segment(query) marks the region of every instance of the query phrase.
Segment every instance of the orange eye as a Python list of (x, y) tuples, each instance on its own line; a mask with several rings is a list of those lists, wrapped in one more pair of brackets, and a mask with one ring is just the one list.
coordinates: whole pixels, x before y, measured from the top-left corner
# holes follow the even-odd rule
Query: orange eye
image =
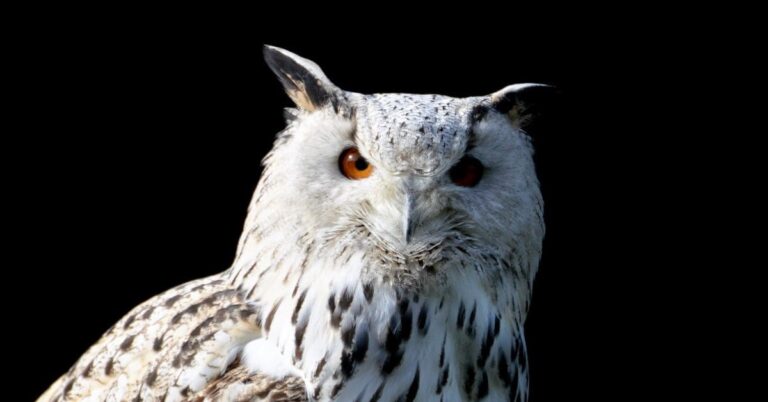
[(469, 156), (465, 156), (454, 166), (450, 169), (449, 174), (452, 181), (459, 186), (468, 187), (473, 187), (478, 184), (482, 177), (484, 169), (483, 164), (476, 158)]
[(352, 147), (344, 150), (339, 157), (339, 168), (342, 174), (349, 179), (356, 180), (367, 178), (373, 173), (373, 166), (369, 164), (367, 160), (361, 155), (356, 147)]

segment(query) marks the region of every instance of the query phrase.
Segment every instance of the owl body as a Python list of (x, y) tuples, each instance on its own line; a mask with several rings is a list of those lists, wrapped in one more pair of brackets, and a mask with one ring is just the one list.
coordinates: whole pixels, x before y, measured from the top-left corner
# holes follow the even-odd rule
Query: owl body
[[(510, 86), (490, 96), (457, 99), (443, 96), (394, 94), (364, 95), (336, 89), (314, 63), (281, 49), (266, 47), (264, 56), (299, 108), (288, 112), (288, 124), (264, 161), (265, 168), (251, 204), (233, 266), (221, 274), (183, 285), (149, 300), (124, 317), (39, 400), (118, 400), (455, 401), (523, 401), (527, 399), (527, 367), (523, 327), (544, 233), (541, 198), (533, 164), (530, 139), (520, 127), (525, 118), (527, 95), (545, 87), (534, 85)], [(355, 160), (350, 166), (344, 158), (353, 151)]]

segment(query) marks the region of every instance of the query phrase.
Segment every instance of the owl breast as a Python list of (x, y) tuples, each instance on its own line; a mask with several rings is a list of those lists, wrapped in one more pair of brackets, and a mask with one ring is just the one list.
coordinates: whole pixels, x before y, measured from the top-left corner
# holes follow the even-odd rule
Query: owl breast
[[(511, 400), (526, 389), (525, 354), (519, 325), (511, 316), (497, 307), (476, 273), (464, 272), (460, 288), (448, 285), (438, 291), (406, 290), (367, 273), (362, 252), (340, 258), (314, 258), (318, 262), (308, 265), (301, 275), (293, 275), (275, 270), (266, 272), (262, 278), (263, 287), (253, 293), (262, 295), (263, 326), (268, 340), (302, 372), (310, 394), (317, 400), (417, 400), (421, 401), (442, 400)], [(274, 284), (283, 282), (289, 291), (275, 291)]]

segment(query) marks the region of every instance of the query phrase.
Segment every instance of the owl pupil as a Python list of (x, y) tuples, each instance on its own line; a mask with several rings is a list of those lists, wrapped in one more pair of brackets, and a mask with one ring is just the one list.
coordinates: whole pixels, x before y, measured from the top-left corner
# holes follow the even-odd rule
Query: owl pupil
[(365, 170), (368, 166), (368, 163), (364, 158), (360, 157), (355, 161), (355, 167), (356, 169), (361, 171)]
[(351, 147), (344, 150), (339, 157), (339, 169), (342, 174), (349, 179), (356, 180), (364, 179), (370, 176), (373, 170), (373, 166), (369, 164), (367, 160), (359, 153), (358, 149), (354, 147)]
[(471, 156), (466, 156), (449, 170), (449, 176), (454, 183), (460, 186), (467, 187), (473, 187), (479, 183), (483, 175), (484, 167), (480, 161)]

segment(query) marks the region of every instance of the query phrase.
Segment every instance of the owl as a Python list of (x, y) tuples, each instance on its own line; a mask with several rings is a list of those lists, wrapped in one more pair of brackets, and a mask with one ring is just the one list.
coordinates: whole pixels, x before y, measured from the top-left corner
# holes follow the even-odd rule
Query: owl
[(180, 285), (137, 306), (119, 321), (37, 400), (44, 401), (526, 401), (528, 393), (528, 369), (523, 328), (541, 252), (544, 232), (542, 199), (534, 167), (531, 139), (524, 130), (537, 104), (552, 88), (538, 84), (514, 84), (490, 95), (464, 98), (432, 95), (354, 93), (335, 87), (315, 63), (280, 48), (265, 46), (263, 56), (297, 107), (286, 111), (287, 128), (277, 135), (273, 148), (263, 160), (264, 171), (252, 199), (232, 267), (222, 273)]

